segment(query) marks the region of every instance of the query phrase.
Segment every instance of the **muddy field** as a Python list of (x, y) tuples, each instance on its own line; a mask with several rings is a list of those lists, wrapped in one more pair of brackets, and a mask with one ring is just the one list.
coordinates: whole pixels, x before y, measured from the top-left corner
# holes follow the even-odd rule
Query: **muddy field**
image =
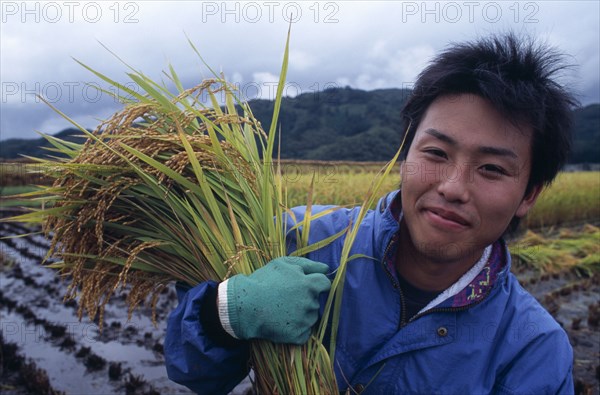
[[(6, 260), (0, 273), (0, 326), (4, 345), (9, 344), (8, 351), (3, 353), (3, 362), (2, 393), (20, 393), (23, 384), (33, 381), (31, 377), (19, 377), (19, 363), (11, 367), (9, 355), (13, 352), (33, 362), (39, 371), (44, 371), (53, 390), (59, 392), (85, 394), (127, 393), (132, 394), (176, 394), (190, 393), (187, 389), (168, 380), (164, 369), (163, 342), (167, 314), (175, 306), (176, 298), (173, 288), (165, 290), (158, 305), (158, 328), (154, 327), (149, 318), (151, 313), (142, 309), (135, 313), (131, 320), (127, 322), (127, 310), (124, 298), (116, 298), (106, 309), (103, 332), (99, 332), (99, 322), (91, 322), (86, 317), (80, 322), (77, 317), (77, 307), (75, 302), (61, 303), (65, 285), (55, 272), (39, 265), (48, 248), (48, 242), (40, 235), (1, 241), (0, 247)], [(0, 236), (23, 234), (25, 230), (16, 224), (1, 224)]]
[[(107, 306), (104, 321), (104, 329), (100, 334), (98, 322), (78, 321), (75, 302), (61, 303), (65, 286), (52, 270), (38, 266), (49, 246), (42, 236), (30, 236), (24, 238), (0, 240), (0, 255), (4, 257), (0, 273), (0, 328), (2, 336), (1, 371), (0, 391), (5, 394), (45, 393), (88, 394), (189, 394), (187, 389), (168, 380), (164, 366), (163, 341), (167, 315), (176, 304), (175, 292), (171, 287), (162, 292), (158, 306), (158, 328), (151, 325), (149, 311), (142, 308), (128, 321), (124, 297), (117, 298)], [(523, 284), (553, 315), (568, 333), (575, 351), (574, 374), (577, 394), (600, 394), (600, 275), (583, 277), (573, 272), (540, 275), (530, 270), (523, 270), (516, 273)], [(17, 224), (0, 224), (0, 237), (25, 233), (26, 229)]]

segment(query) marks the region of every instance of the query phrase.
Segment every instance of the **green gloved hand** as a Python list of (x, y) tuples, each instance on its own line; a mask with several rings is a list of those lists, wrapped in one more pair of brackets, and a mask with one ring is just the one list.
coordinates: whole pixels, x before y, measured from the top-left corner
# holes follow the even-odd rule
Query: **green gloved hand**
[(235, 275), (219, 285), (218, 296), (218, 309), (222, 326), (232, 336), (239, 339), (261, 338), (280, 343), (304, 344), (309, 338), (312, 327), (318, 319), (319, 305), (319, 294), (329, 290), (331, 286), (330, 280), (324, 275), (330, 270), (327, 265), (298, 257), (282, 257), (273, 260), (250, 275)]

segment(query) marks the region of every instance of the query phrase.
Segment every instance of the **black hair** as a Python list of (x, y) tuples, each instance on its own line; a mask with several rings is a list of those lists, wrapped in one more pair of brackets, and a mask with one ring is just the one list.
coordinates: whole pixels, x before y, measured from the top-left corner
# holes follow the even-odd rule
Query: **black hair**
[(465, 93), (477, 95), (489, 101), (495, 109), (518, 125), (531, 127), (533, 131), (532, 148), (532, 166), (528, 187), (550, 184), (567, 160), (571, 144), (572, 108), (578, 104), (574, 96), (556, 81), (557, 74), (568, 66), (563, 64), (563, 57), (553, 48), (536, 45), (531, 39), (519, 39), (512, 32), (504, 35), (483, 39), (473, 42), (453, 45), (438, 56), (421, 72), (402, 111), (404, 128), (408, 133), (402, 155), (405, 158), (418, 126), (430, 104), (439, 96)]
[[(513, 32), (469, 42), (452, 45), (441, 53), (421, 72), (403, 109), (403, 129), (407, 134), (401, 157), (405, 159), (417, 129), (426, 111), (435, 99), (444, 95), (465, 94), (474, 94), (488, 100), (497, 111), (518, 126), (532, 127), (533, 132), (531, 150), (531, 171), (526, 190), (527, 194), (536, 186), (549, 185), (566, 162), (570, 151), (571, 143), (572, 108), (578, 104), (574, 96), (557, 81), (560, 72), (569, 67), (563, 61), (564, 56), (551, 47), (539, 45), (532, 39), (517, 37)], [(514, 219), (510, 227), (513, 231), (519, 223)]]

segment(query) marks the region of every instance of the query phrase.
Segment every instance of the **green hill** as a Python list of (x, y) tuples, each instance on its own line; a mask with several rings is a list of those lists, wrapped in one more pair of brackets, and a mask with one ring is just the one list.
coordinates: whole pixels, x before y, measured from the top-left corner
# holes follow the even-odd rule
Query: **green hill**
[[(14, 138), (1, 141), (0, 146), (0, 159), (15, 159), (24, 156), (43, 157), (55, 155), (54, 153), (47, 150), (47, 148), (54, 148), (45, 138), (41, 137), (36, 139), (22, 139)], [(80, 143), (86, 140), (82, 137), (83, 133), (79, 130), (74, 128), (68, 128), (54, 135), (54, 136), (63, 140)]]
[[(374, 161), (385, 161), (391, 158), (401, 141), (401, 122), (400, 111), (410, 91), (398, 89), (385, 89), (369, 91), (346, 88), (330, 89), (320, 92), (302, 94), (295, 97), (283, 99), (279, 120), (281, 127), (281, 157), (288, 159)], [(593, 104), (579, 109), (575, 110), (574, 150), (569, 163), (600, 163), (600, 104)], [(48, 151), (40, 149), (49, 145), (43, 138), (38, 139), (11, 139), (2, 141), (0, 149), (0, 158), (10, 159), (19, 157), (19, 154), (38, 156), (48, 155)], [(274, 102), (266, 100), (251, 100), (250, 105), (256, 118), (260, 120), (264, 129), (268, 131)], [(80, 132), (73, 129), (66, 129), (55, 135), (73, 141)]]
[(575, 111), (575, 118), (574, 127), (575, 135), (573, 147), (573, 152), (570, 163), (600, 163), (600, 104), (592, 104)]

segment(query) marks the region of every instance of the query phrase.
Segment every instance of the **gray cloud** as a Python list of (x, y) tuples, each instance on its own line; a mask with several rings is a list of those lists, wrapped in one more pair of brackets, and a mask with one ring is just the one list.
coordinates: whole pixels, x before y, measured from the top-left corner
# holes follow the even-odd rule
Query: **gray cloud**
[(566, 78), (578, 91), (584, 104), (600, 101), (599, 52), (600, 35), (598, 2), (587, 1), (495, 2), (491, 1), (423, 2), (350, 1), (320, 2), (192, 2), (188, 1), (156, 2), (145, 1), (101, 2), (20, 2), (3, 1), (0, 46), (0, 78), (2, 85), (0, 138), (35, 137), (35, 129), (54, 134), (68, 124), (35, 98), (36, 93), (46, 96), (56, 106), (89, 129), (120, 107), (107, 93), (100, 97), (89, 84), (107, 87), (104, 83), (73, 61), (72, 56), (121, 82), (126, 82), (128, 68), (99, 44), (104, 44), (130, 65), (156, 79), (162, 78), (161, 73), (171, 62), (186, 84), (190, 87), (211, 75), (187, 44), (186, 33), (215, 70), (222, 71), (250, 97), (271, 98), (278, 75), (290, 16), (293, 12), (290, 63), (287, 91), (289, 95), (320, 90), (329, 86), (346, 86), (368, 89), (410, 86), (417, 74), (432, 56), (451, 41), (462, 41), (510, 29), (544, 39), (570, 55), (578, 67)]

